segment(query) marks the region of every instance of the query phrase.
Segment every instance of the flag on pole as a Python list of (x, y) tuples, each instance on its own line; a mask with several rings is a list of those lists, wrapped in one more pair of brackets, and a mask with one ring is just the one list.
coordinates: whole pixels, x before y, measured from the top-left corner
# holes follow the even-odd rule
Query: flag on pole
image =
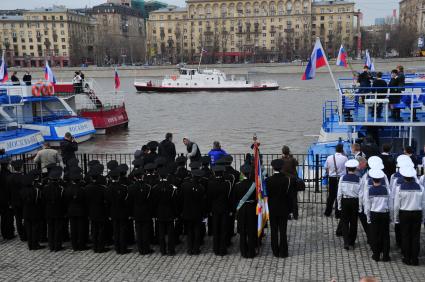
[(115, 88), (117, 91), (120, 87), (120, 79), (118, 73), (117, 68), (115, 68)]
[(258, 220), (257, 223), (257, 234), (259, 238), (263, 231), (264, 227), (269, 219), (269, 213), (268, 202), (267, 198), (266, 187), (262, 170), (259, 150), (258, 143), (254, 143), (254, 151), (255, 173), (255, 181), (256, 189), (257, 207), (256, 211)]
[(0, 81), (1, 83), (5, 83), (8, 79), (7, 63), (5, 59), (4, 58), (4, 52), (3, 52), (1, 61), (0, 72)]
[(45, 64), (44, 72), (45, 80), (51, 83), (52, 84), (56, 84), (56, 78), (52, 70), (49, 66), (48, 61), (46, 61)]
[(370, 56), (369, 50), (366, 50), (365, 55), (365, 66), (369, 66), (368, 67), (370, 71), (375, 71), (374, 63), (373, 62)]
[(201, 53), (206, 53), (209, 52), (205, 49), (203, 47)]
[(346, 68), (348, 67), (347, 58), (347, 54), (343, 46), (344, 45), (341, 45), (338, 56), (336, 64), (337, 66), (341, 66)]
[(328, 62), (326, 56), (319, 38), (317, 38), (316, 41), (313, 51), (307, 66), (305, 72), (302, 77), (302, 80), (310, 80), (314, 78), (316, 74), (317, 69), (328, 65)]

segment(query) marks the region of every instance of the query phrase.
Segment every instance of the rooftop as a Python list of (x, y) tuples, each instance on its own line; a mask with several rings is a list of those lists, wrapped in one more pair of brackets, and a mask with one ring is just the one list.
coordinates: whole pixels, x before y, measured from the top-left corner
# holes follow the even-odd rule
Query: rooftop
[(21, 15), (0, 15), (0, 21), (20, 21), (24, 19), (25, 18)]
[(338, 0), (317, 0), (313, 2), (312, 5), (317, 6), (323, 6), (336, 5), (340, 5), (355, 4), (354, 1)]
[(169, 7), (159, 9), (152, 12), (150, 13), (156, 13), (173, 12), (186, 12), (187, 10), (187, 8), (186, 7), (182, 7), (168, 6)]

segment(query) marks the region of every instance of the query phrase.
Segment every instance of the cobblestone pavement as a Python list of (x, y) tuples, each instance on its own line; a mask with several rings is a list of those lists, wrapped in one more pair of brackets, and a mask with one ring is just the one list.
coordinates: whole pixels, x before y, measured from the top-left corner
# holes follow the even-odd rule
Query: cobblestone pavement
[(113, 281), (260, 281), (330, 281), (334, 278), (338, 281), (358, 281), (360, 276), (371, 275), (377, 277), (382, 281), (423, 281), (425, 274), (425, 234), (422, 230), (422, 247), (420, 261), (421, 266), (416, 267), (402, 265), (400, 253), (393, 247), (394, 241), (392, 236), (392, 261), (388, 263), (377, 263), (371, 260), (371, 252), (366, 245), (364, 232), (359, 224), (359, 239), (355, 250), (346, 251), (342, 247), (342, 239), (335, 236), (336, 219), (322, 217), (323, 205), (317, 204), (303, 204), (299, 221), (289, 221), (289, 258), (285, 259), (274, 258), (271, 253), (269, 235), (264, 243), (259, 256), (254, 259), (242, 259), (238, 252), (238, 241), (235, 237), (229, 256), (217, 257), (212, 254), (211, 237), (207, 240), (200, 256), (189, 256), (185, 254), (184, 246), (180, 245), (177, 249), (178, 254), (174, 257), (162, 256), (157, 252), (148, 256), (141, 256), (135, 251), (126, 255), (118, 255), (111, 251), (105, 254), (96, 254), (91, 251), (73, 252), (67, 243), (65, 250), (57, 253), (51, 253), (47, 250), (29, 251), (25, 244), (16, 239), (8, 242), (0, 241), (0, 281), (62, 281), (66, 280), (81, 281), (92, 281), (96, 280)]

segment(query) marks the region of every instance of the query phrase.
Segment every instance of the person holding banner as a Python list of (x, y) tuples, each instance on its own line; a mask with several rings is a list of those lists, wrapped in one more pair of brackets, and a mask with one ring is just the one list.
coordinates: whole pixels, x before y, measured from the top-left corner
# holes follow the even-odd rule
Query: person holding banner
[(284, 163), (283, 159), (276, 159), (271, 162), (274, 172), (274, 174), (266, 179), (266, 185), (268, 193), (268, 197), (270, 213), (271, 239), (271, 244), (273, 255), (276, 257), (284, 258), (288, 257), (287, 227), (288, 217), (290, 211), (290, 207), (292, 191), (294, 189), (295, 183), (291, 178), (281, 173)]
[(236, 217), (237, 217), (238, 230), (240, 237), (240, 251), (243, 258), (252, 258), (256, 256), (257, 239), (256, 224), (257, 226), (256, 206), (257, 204), (255, 191), (256, 189), (255, 183), (251, 175), (252, 167), (250, 164), (244, 164), (241, 169), (243, 180), (236, 184), (234, 192), (234, 201), (237, 213)]

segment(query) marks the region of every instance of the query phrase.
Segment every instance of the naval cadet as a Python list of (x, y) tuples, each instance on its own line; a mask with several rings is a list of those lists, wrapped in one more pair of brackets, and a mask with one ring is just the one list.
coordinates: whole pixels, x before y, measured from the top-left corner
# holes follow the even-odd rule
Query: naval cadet
[(284, 258), (288, 257), (287, 227), (288, 218), (290, 211), (291, 197), (292, 189), (296, 188), (291, 178), (281, 173), (284, 163), (283, 159), (277, 159), (272, 161), (271, 165), (274, 171), (274, 174), (266, 179), (266, 185), (268, 192), (268, 200), (270, 213), (271, 243), (272, 251), (274, 256)]
[(87, 220), (86, 195), (85, 192), (85, 184), (82, 180), (82, 169), (78, 167), (70, 167), (68, 171), (69, 171), (69, 180), (68, 184), (65, 189), (65, 197), (67, 204), (67, 213), (70, 223), (71, 246), (74, 251), (82, 251), (88, 249), (87, 244), (88, 233)]
[(136, 240), (138, 252), (142, 255), (145, 255), (153, 253), (153, 251), (150, 246), (150, 241), (152, 225), (152, 187), (150, 184), (143, 182), (143, 174), (144, 172), (142, 168), (139, 168), (133, 171), (134, 180), (133, 184), (129, 186), (129, 197), (131, 210), (131, 214), (135, 220), (136, 232)]
[(389, 228), (391, 219), (392, 207), (392, 201), (390, 197), (390, 190), (384, 181), (385, 175), (384, 171), (377, 169), (371, 169), (368, 173), (370, 178), (372, 179), (372, 185), (365, 191), (364, 198), (364, 207), (367, 218), (368, 224), (370, 224), (369, 233), (373, 254), (372, 259), (376, 261), (380, 261), (382, 253), (382, 262), (390, 261), (389, 250), (390, 252), (390, 237)]
[(106, 229), (105, 231), (107, 219), (109, 214), (106, 196), (106, 186), (105, 186), (103, 173), (104, 167), (100, 162), (99, 164), (92, 166), (88, 172), (89, 181), (85, 188), (86, 192), (86, 198), (88, 210), (88, 216), (90, 220), (91, 232), (91, 236), (93, 243), (93, 251), (96, 253), (102, 253), (109, 250), (105, 248), (106, 242)]
[(241, 167), (241, 171), (243, 179), (236, 184), (234, 191), (234, 202), (237, 212), (237, 224), (240, 237), (240, 251), (243, 258), (251, 258), (255, 257), (258, 238), (257, 235), (257, 222), (256, 207), (257, 203), (256, 198), (256, 190), (255, 183), (251, 174), (251, 165), (245, 164)]
[(12, 207), (15, 220), (15, 224), (19, 237), (21, 241), (26, 241), (26, 237), (23, 219), (22, 214), (22, 204), (21, 193), (24, 185), (23, 180), (24, 182), (23, 164), (24, 164), (22, 160), (15, 160), (11, 162), (13, 170), (8, 179), (8, 184), (10, 191), (10, 195), (11, 203), (10, 201)]
[(340, 178), (337, 197), (338, 209), (341, 213), (341, 221), (344, 244), (344, 249), (349, 250), (350, 245), (353, 249), (357, 236), (357, 230), (359, 207), (359, 196), (361, 193), (360, 177), (356, 173), (359, 163), (355, 158), (346, 162), (345, 166), (347, 170), (347, 174)]
[(425, 217), (425, 192), (423, 187), (415, 181), (416, 171), (413, 167), (400, 167), (400, 173), (404, 178), (404, 182), (396, 187), (394, 202), (394, 219), (396, 223), (400, 223), (400, 227), (402, 239), (402, 245), (403, 263), (407, 265), (419, 265), (418, 257), (420, 249), (420, 236), (421, 226)]
[(8, 184), (8, 180), (11, 173), (9, 169), (9, 158), (4, 157), (0, 159), (0, 219), (1, 223), (0, 230), (2, 237), (6, 240), (10, 240), (15, 237), (14, 233), (13, 212), (11, 201), (10, 188)]
[(155, 212), (158, 219), (159, 225), (159, 237), (160, 251), (162, 255), (167, 255), (167, 254), (171, 256), (175, 255), (175, 229), (176, 207), (176, 193), (177, 187), (171, 184), (167, 180), (168, 172), (167, 168), (163, 167), (158, 171), (159, 177), (159, 183), (153, 188), (154, 194), (154, 198)]
[(110, 207), (110, 215), (112, 219), (113, 227), (113, 233), (114, 247), (117, 254), (125, 254), (131, 252), (131, 250), (127, 249), (128, 237), (129, 218), (128, 199), (128, 187), (120, 183), (120, 179), (121, 171), (117, 168), (109, 173), (111, 180), (108, 186), (107, 191), (107, 197)]
[(228, 226), (229, 214), (230, 212), (229, 207), (231, 187), (231, 182), (226, 180), (224, 176), (225, 167), (220, 165), (215, 165), (213, 168), (214, 177), (210, 177), (208, 184), (207, 199), (211, 208), (213, 231), (213, 250), (216, 255), (223, 256), (227, 254)]
[(62, 250), (63, 235), (65, 218), (66, 212), (66, 204), (64, 196), (64, 187), (61, 179), (63, 172), (62, 167), (56, 166), (49, 169), (49, 179), (47, 183), (44, 188), (45, 203), (48, 234), (48, 242), (49, 250), (56, 252)]
[(40, 246), (40, 241), (41, 225), (43, 218), (43, 210), (44, 206), (42, 202), (42, 194), (39, 181), (40, 181), (41, 172), (38, 170), (33, 170), (23, 177), (24, 188), (21, 192), (23, 211), (23, 217), (27, 240), (29, 250), (38, 250), (46, 247), (44, 246)]
[[(201, 234), (201, 227), (203, 218), (205, 213), (206, 199), (206, 192), (205, 188), (202, 184), (201, 179), (204, 175), (204, 171), (199, 169), (193, 169), (191, 172), (192, 177), (189, 179), (183, 182), (181, 189), (180, 200), (180, 205), (182, 208), (182, 218), (185, 224), (185, 228), (187, 235), (187, 253), (190, 255), (196, 255), (200, 254)], [(191, 165), (195, 163), (196, 162), (192, 162)]]

